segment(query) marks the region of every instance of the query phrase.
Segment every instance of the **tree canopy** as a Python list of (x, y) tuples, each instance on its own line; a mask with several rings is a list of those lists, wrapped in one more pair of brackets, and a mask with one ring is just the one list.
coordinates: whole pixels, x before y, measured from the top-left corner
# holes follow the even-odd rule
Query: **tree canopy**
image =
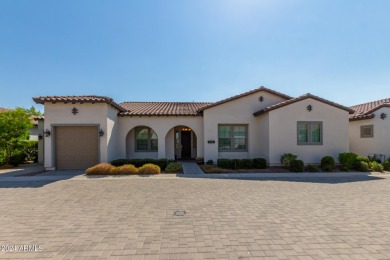
[(11, 157), (21, 141), (28, 139), (29, 134), (28, 129), (33, 126), (30, 114), (26, 112), (23, 108), (17, 108), (14, 110), (8, 110), (4, 112), (0, 112), (0, 149), (5, 150), (6, 154), (6, 163), (8, 163), (10, 158)]

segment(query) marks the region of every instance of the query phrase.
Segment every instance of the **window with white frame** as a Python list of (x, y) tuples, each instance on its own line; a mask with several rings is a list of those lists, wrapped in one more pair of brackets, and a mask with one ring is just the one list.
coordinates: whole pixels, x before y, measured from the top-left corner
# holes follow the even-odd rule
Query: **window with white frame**
[(298, 145), (322, 145), (323, 141), (323, 124), (322, 122), (314, 121), (308, 121), (304, 122), (298, 122), (297, 125), (297, 135)]
[(135, 151), (139, 152), (144, 151), (144, 152), (153, 151), (157, 151), (158, 149), (158, 140), (157, 135), (151, 128), (147, 127), (137, 127), (135, 130)]
[(247, 135), (248, 137), (247, 125), (219, 125), (218, 128), (218, 145), (219, 151), (227, 151), (225, 152), (234, 151), (247, 151)]
[(364, 125), (360, 127), (360, 134), (361, 138), (372, 138), (374, 136), (373, 129), (373, 125)]

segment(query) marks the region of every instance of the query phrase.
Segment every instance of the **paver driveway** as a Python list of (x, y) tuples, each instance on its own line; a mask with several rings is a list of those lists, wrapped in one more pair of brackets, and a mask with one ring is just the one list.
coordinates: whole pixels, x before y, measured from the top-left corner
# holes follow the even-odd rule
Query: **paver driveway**
[[(42, 245), (42, 252), (0, 252), (0, 258), (28, 258), (83, 259), (91, 258), (148, 259), (235, 259), (243, 258), (262, 259), (390, 259), (390, 177), (379, 177), (354, 177), (336, 180), (323, 178), (317, 179), (293, 178), (249, 180), (141, 177), (108, 179), (92, 179), (80, 178), (51, 182), (0, 182), (0, 245)], [(174, 210), (186, 210), (186, 216), (174, 216)]]

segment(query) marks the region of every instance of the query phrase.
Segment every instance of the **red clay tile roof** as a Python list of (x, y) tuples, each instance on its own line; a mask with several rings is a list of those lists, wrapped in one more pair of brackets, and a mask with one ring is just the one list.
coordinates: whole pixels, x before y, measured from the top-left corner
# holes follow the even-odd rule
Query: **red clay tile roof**
[(38, 125), (38, 121), (40, 120), (44, 120), (44, 116), (32, 116), (34, 126), (37, 126)]
[(199, 110), (203, 107), (212, 104), (205, 102), (124, 102), (119, 105), (127, 111), (119, 113), (122, 116), (195, 116), (200, 115)]
[(362, 120), (367, 119), (374, 118), (376, 114), (373, 114), (373, 112), (383, 107), (390, 107), (390, 98), (386, 98), (386, 99), (379, 100), (371, 102), (356, 105), (349, 107), (354, 110), (355, 110), (355, 114), (350, 115), (350, 121)]
[(316, 100), (327, 104), (338, 108), (349, 112), (351, 115), (355, 111), (349, 108), (330, 101), (308, 93), (306, 94), (299, 97), (284, 101), (268, 107), (256, 112), (252, 115), (257, 116), (258, 116), (264, 113), (283, 107), (294, 103), (308, 98), (311, 98)]
[(5, 112), (9, 110), (10, 109), (0, 107), (0, 112)]
[(231, 97), (211, 104), (200, 109), (200, 111), (202, 111), (209, 108), (220, 105), (221, 104), (247, 96), (258, 92), (263, 91), (276, 95), (285, 99), (291, 99), (294, 97), (289, 96), (273, 90), (267, 88), (262, 86), (262, 87), (246, 92), (241, 94), (237, 95)]
[(113, 99), (108, 97), (102, 96), (89, 95), (85, 95), (83, 96), (48, 96), (34, 97), (33, 99), (36, 103), (40, 104), (44, 104), (46, 102), (50, 102), (54, 103), (58, 102), (69, 103), (106, 103), (114, 107), (120, 111), (122, 112), (125, 111), (123, 108), (113, 101)]

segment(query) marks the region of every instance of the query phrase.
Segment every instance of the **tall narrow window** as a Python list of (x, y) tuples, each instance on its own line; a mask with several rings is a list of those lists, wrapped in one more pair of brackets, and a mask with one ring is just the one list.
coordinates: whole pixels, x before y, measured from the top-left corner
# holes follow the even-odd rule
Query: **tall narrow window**
[(247, 125), (219, 125), (218, 128), (218, 139), (219, 151), (247, 151)]
[(156, 134), (151, 128), (145, 127), (137, 127), (135, 130), (135, 135), (136, 143), (135, 150), (138, 151), (157, 151), (158, 149), (158, 139)]
[(298, 145), (322, 145), (322, 131), (323, 127), (322, 126), (322, 122), (312, 122), (308, 121), (310, 122), (298, 122), (297, 125), (297, 135)]

